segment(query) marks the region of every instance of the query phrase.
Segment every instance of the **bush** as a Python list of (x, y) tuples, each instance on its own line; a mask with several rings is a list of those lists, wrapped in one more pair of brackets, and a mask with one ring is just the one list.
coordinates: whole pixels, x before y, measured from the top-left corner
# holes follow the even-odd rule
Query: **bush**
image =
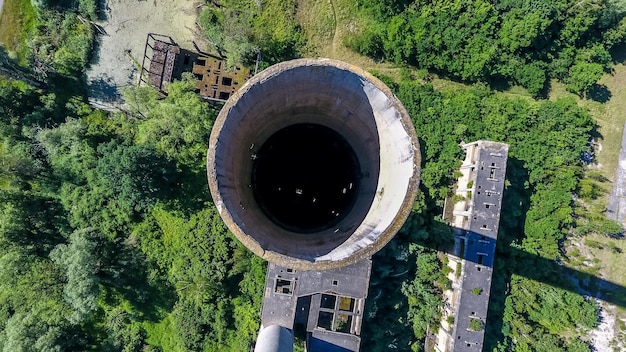
[(470, 320), (469, 326), (470, 330), (475, 331), (481, 331), (483, 328), (483, 324), (481, 320), (480, 319), (472, 318)]
[(466, 200), (467, 199), (463, 196), (458, 194), (454, 194), (451, 199), (452, 203), (457, 204), (455, 203), (461, 202)]
[(446, 319), (446, 320), (449, 325), (453, 325), (455, 321), (455, 317), (453, 316), (448, 316)]
[(607, 247), (611, 250), (611, 252), (615, 254), (619, 254), (622, 253), (622, 249), (616, 245), (613, 241), (611, 241), (607, 243)]
[(604, 68), (603, 65), (596, 63), (581, 62), (573, 65), (570, 69), (569, 76), (565, 80), (567, 90), (580, 96), (584, 96), (589, 90), (600, 78), (604, 72)]

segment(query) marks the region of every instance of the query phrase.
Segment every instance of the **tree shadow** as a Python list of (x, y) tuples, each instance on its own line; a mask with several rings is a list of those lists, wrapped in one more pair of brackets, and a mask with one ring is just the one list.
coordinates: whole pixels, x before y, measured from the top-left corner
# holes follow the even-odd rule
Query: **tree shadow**
[(490, 88), (494, 90), (500, 91), (500, 92), (508, 90), (512, 87), (511, 81), (505, 77), (501, 75), (495, 75), (490, 78), (489, 83)]
[(101, 56), (101, 41), (99, 36), (97, 36), (93, 39), (95, 39), (93, 43), (93, 47), (89, 61), (88, 66), (91, 67), (96, 65), (99, 64)]
[(611, 56), (614, 64), (622, 64), (626, 63), (626, 43), (622, 44), (620, 44), (613, 47), (610, 51)]
[(109, 0), (99, 0), (97, 3), (97, 12), (98, 20), (102, 21), (106, 21), (109, 19), (110, 15), (111, 9), (108, 4)]
[(552, 82), (550, 79), (546, 79), (546, 80), (543, 87), (539, 92), (536, 97), (537, 98), (547, 99), (549, 95), (549, 94), (552, 90)]
[(103, 74), (94, 79), (91, 79), (88, 83), (87, 89), (89, 93), (90, 98), (100, 102), (111, 103), (115, 103), (121, 100), (122, 96), (114, 79), (105, 74)]
[(404, 257), (397, 255), (408, 251), (408, 243), (399, 238), (393, 240), (379, 252), (372, 257), (372, 270), (368, 297), (364, 313), (361, 337), (363, 346), (368, 346), (369, 351), (387, 351), (390, 345), (405, 347), (409, 346), (414, 337), (414, 333), (410, 325), (404, 320), (408, 316), (409, 306), (407, 298), (400, 289), (408, 276), (415, 271), (415, 257)]
[(608, 102), (611, 98), (612, 94), (606, 85), (602, 84), (594, 83), (586, 94), (587, 98), (595, 101), (600, 103), (604, 103)]

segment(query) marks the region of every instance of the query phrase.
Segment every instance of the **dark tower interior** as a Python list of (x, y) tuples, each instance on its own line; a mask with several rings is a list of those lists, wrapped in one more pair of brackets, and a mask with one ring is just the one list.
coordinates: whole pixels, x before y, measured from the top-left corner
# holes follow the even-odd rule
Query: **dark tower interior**
[(333, 227), (351, 210), (356, 198), (360, 169), (357, 157), (345, 138), (332, 129), (319, 124), (301, 123), (283, 128), (270, 136), (257, 153), (252, 156), (252, 185), (255, 199), (261, 208), (272, 221), (283, 228), (298, 233), (313, 233)]

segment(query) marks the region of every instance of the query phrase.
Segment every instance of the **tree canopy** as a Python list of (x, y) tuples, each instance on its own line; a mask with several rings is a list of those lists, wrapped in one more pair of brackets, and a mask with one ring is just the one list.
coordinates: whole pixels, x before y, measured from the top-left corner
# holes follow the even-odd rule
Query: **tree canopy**
[(429, 1), (378, 1), (360, 0), (362, 15), (370, 18), (373, 25), (362, 29), (358, 35), (348, 40), (348, 44), (357, 51), (378, 58), (430, 69), (461, 80), (473, 82), (480, 81), (496, 84), (503, 79), (526, 88), (534, 96), (545, 94), (551, 78), (563, 81), (569, 90), (580, 95), (586, 94), (604, 72), (611, 68), (612, 62), (609, 51), (613, 47), (624, 42), (626, 31), (626, 9), (622, 2), (614, 0), (577, 1), (573, 0), (546, 1), (497, 1), (475, 0), (470, 1), (450, 0), (433, 2)]

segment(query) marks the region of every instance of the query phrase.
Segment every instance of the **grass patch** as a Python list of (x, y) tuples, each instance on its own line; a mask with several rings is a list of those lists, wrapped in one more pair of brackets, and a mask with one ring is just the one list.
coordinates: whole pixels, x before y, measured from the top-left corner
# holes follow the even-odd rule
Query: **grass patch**
[(334, 8), (332, 2), (325, 0), (312, 0), (308, 1), (300, 1), (297, 6), (296, 19), (300, 24), (304, 30), (306, 38), (306, 45), (303, 54), (314, 54), (324, 49), (327, 45), (333, 41), (335, 34), (336, 22)]
[(626, 255), (623, 254), (626, 249), (626, 239), (622, 239), (618, 240), (604, 236), (593, 234), (587, 236), (584, 241), (587, 246), (592, 248), (589, 249), (593, 256), (599, 260), (599, 263), (606, 275), (607, 279), (621, 286), (626, 287), (626, 277), (623, 273), (623, 268), (626, 267)]
[(377, 62), (370, 58), (355, 52), (344, 45), (344, 40), (354, 34), (372, 24), (366, 16), (360, 15), (357, 2), (350, 0), (297, 0), (295, 17), (306, 36), (306, 44), (301, 54), (312, 57), (323, 57), (345, 61), (367, 70), (374, 70), (398, 80), (399, 76), (399, 68), (392, 64)]
[(29, 32), (33, 29), (36, 23), (36, 11), (29, 0), (5, 0), (2, 11), (0, 15), (0, 43), (4, 44), (6, 50), (15, 54), (21, 63), (25, 63), (27, 51), (26, 42)]
[(471, 318), (470, 321), (469, 325), (469, 329), (473, 331), (481, 331), (483, 328), (483, 324), (481, 320), (475, 318)]
[(173, 330), (170, 316), (168, 316), (158, 323), (148, 322), (144, 322), (143, 326), (149, 336), (146, 341), (149, 345), (161, 347), (163, 351), (182, 352), (179, 348), (176, 334)]

